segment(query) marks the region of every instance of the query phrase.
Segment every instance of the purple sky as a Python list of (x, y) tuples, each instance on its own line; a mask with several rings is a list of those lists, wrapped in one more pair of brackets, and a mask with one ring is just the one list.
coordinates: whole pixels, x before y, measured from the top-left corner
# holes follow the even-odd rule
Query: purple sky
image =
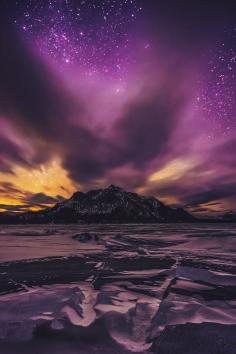
[(184, 206), (197, 213), (211, 213), (227, 211), (236, 208), (236, 80), (236, 5), (231, 1), (199, 1), (109, 0), (53, 0), (43, 1), (30, 0), (26, 1), (2, 1), (0, 44), (1, 48), (0, 67), (0, 210), (20, 211), (30, 209), (34, 210), (52, 204), (76, 190), (103, 187), (111, 183), (144, 194), (151, 194), (170, 204)]

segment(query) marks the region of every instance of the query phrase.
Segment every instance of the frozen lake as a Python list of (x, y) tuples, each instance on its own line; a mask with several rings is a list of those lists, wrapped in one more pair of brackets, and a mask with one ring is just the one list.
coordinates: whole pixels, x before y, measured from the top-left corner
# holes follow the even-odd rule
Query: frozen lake
[[(0, 228), (0, 262), (8, 261), (52, 257), (79, 255), (92, 252), (102, 252), (106, 250), (112, 251), (115, 246), (123, 248), (124, 251), (130, 250), (137, 253), (139, 246), (153, 253), (159, 252), (170, 253), (175, 253), (182, 252), (202, 254), (206, 256), (210, 254), (220, 255), (221, 254), (230, 257), (234, 257), (236, 252), (236, 224), (154, 224), (152, 225), (67, 225), (63, 226), (59, 225), (46, 226), (38, 225), (18, 225), (8, 226), (2, 225)], [(84, 243), (76, 241), (73, 236), (86, 232), (98, 235), (98, 242), (88, 242)]]
[(1, 226), (0, 233), (0, 354), (32, 353), (36, 354), (113, 353), (203, 354), (236, 354), (236, 224), (180, 224), (156, 225), (98, 225), (84, 226), (80, 225), (66, 226), (61, 225), (43, 226)]

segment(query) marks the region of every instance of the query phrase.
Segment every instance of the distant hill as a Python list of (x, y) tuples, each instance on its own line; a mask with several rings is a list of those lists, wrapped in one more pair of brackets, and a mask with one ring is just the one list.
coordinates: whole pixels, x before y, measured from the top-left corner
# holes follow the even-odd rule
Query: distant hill
[(0, 213), (0, 223), (54, 223), (60, 224), (81, 223), (89, 224), (94, 223), (113, 223), (117, 224), (128, 223), (152, 223), (193, 222), (198, 220), (182, 208), (172, 208), (164, 204), (154, 197), (147, 197), (139, 195), (135, 193), (127, 192), (119, 187), (111, 185), (107, 188), (103, 189), (92, 190), (86, 193), (81, 192), (77, 192), (69, 199), (62, 202), (58, 203), (53, 207), (37, 212), (28, 212), (15, 215), (4, 213)]
[(215, 219), (220, 222), (236, 223), (236, 212), (234, 211), (231, 211), (227, 212), (216, 217)]

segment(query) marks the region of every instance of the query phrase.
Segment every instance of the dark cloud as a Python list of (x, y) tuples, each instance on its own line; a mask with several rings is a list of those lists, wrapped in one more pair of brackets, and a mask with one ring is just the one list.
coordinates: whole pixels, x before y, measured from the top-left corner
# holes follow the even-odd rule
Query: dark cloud
[(207, 208), (199, 207), (197, 208), (193, 208), (192, 207), (191, 212), (196, 213), (207, 213), (211, 212), (211, 210)]
[[(143, 170), (153, 160), (164, 154), (166, 148), (178, 121), (180, 111), (184, 104), (186, 98), (184, 93), (177, 91), (183, 76), (182, 68), (179, 67), (179, 78), (169, 70), (159, 82), (159, 88), (151, 91), (148, 100), (146, 92), (142, 92), (134, 101), (129, 103), (120, 118), (114, 125), (112, 129), (112, 137), (108, 136), (102, 138), (90, 128), (83, 120), (84, 107), (74, 101), (68, 94), (39, 58), (30, 51), (10, 25), (5, 23), (0, 34), (0, 44), (2, 51), (0, 58), (0, 110), (9, 117), (17, 125), (17, 129), (28, 136), (35, 150), (31, 164), (40, 164), (50, 159), (53, 153), (61, 155), (63, 165), (74, 181), (88, 185), (96, 179), (105, 178), (111, 169), (118, 168), (130, 163), (138, 170)], [(9, 152), (7, 159), (20, 163), (27, 163), (18, 147), (10, 146), (4, 150)], [(72, 116), (76, 116), (76, 125), (73, 125), (69, 119)], [(132, 184), (132, 175), (130, 179)]]
[[(14, 30), (13, 27), (6, 24), (1, 28), (0, 37), (1, 54), (0, 59), (0, 108), (3, 113), (7, 113), (18, 123), (18, 127), (23, 130), (28, 131), (32, 134), (40, 136), (44, 138), (52, 136), (55, 130), (62, 122), (69, 110), (69, 104), (54, 81), (55, 79), (43, 64), (28, 48)], [(57, 127), (54, 126), (57, 121)]]
[(19, 194), (23, 194), (23, 192), (18, 189), (14, 186), (15, 185), (9, 182), (1, 182), (0, 185), (0, 191), (4, 193)]
[[(122, 166), (130, 162), (138, 169), (143, 169), (148, 163), (161, 154), (166, 146), (177, 123), (178, 116), (183, 100), (182, 95), (178, 95), (178, 82), (171, 80), (166, 76), (160, 89), (150, 95), (148, 100), (142, 97), (143, 93), (133, 102), (128, 105), (123, 115), (113, 127), (113, 137), (100, 138), (92, 129), (88, 128), (83, 120), (84, 107), (74, 101), (55, 78), (38, 57), (33, 54), (9, 25), (5, 24), (0, 34), (0, 43), (2, 51), (0, 58), (0, 110), (10, 118), (24, 134), (28, 134), (35, 151), (32, 163), (39, 164), (49, 160), (53, 153), (59, 153), (62, 157), (62, 163), (72, 179), (77, 182), (87, 184), (92, 183), (94, 179), (105, 178), (110, 169)], [(4, 150), (9, 152), (10, 156), (5, 156), (10, 160), (21, 163), (26, 162), (18, 147), (10, 146)], [(69, 121), (70, 116), (76, 116), (76, 126)]]
[(56, 203), (64, 200), (64, 198), (60, 196), (54, 197), (49, 196), (43, 193), (37, 193), (33, 194), (29, 194), (24, 200), (24, 204), (25, 203), (32, 206), (40, 206), (50, 204), (56, 204)]
[(117, 121), (114, 127), (115, 135), (115, 139), (119, 144), (119, 153), (116, 159), (119, 164), (125, 164), (131, 161), (136, 168), (143, 168), (152, 160), (159, 157), (167, 145), (177, 124), (180, 112), (184, 104), (184, 97), (176, 95), (176, 91), (171, 84), (167, 87), (162, 87), (160, 93), (143, 102), (140, 96), (139, 101), (130, 105), (127, 111), (121, 119)]
[[(205, 176), (204, 172), (211, 168), (211, 161), (208, 161), (208, 155), (206, 160), (196, 167), (195, 167), (181, 178), (173, 181), (168, 181), (162, 185), (152, 185), (148, 186), (148, 193), (156, 196), (161, 199), (164, 197), (176, 197), (180, 204), (186, 208), (196, 209), (201, 208), (207, 208), (223, 206), (223, 200), (227, 199), (236, 200), (236, 183), (233, 175), (231, 175), (226, 169), (226, 172), (222, 174), (217, 174), (217, 168), (214, 173)], [(217, 166), (216, 161), (214, 161), (215, 163), (214, 167), (218, 167), (220, 172), (224, 171), (224, 166)], [(203, 172), (203, 178), (201, 175)]]
[(11, 165), (10, 167), (9, 161), (15, 162), (21, 165), (26, 166), (30, 166), (24, 156), (24, 152), (17, 146), (7, 138), (3, 136), (0, 136), (0, 162), (1, 170), (5, 172), (12, 172)]
[(236, 198), (236, 182), (232, 182), (234, 183), (224, 183), (217, 185), (212, 185), (207, 188), (209, 189), (205, 189), (199, 192), (194, 193), (188, 197), (188, 206), (194, 206), (208, 203), (212, 201), (232, 197)]
[[(0, 33), (0, 44), (1, 48), (0, 65), (0, 112), (5, 115), (16, 125), (18, 130), (30, 140), (35, 152), (31, 163), (38, 164), (45, 162), (50, 159), (53, 153), (58, 153), (65, 157), (64, 165), (74, 180), (78, 181), (78, 175), (82, 181), (102, 175), (104, 169), (102, 161), (102, 156), (106, 143), (97, 137), (93, 132), (86, 128), (82, 119), (82, 114), (83, 110), (82, 105), (69, 96), (62, 86), (63, 86), (52, 74), (37, 56), (33, 54), (13, 29), (6, 22)], [(1, 153), (3, 157), (0, 161), (0, 163), (5, 171), (9, 168), (3, 164), (5, 159), (18, 163), (28, 163), (24, 158), (19, 148), (2, 138), (0, 142)], [(72, 116), (77, 116), (77, 124), (73, 125), (68, 119)]]
[(0, 208), (9, 211), (25, 211), (29, 209), (31, 207), (35, 207), (35, 206), (43, 208), (48, 205), (53, 205), (59, 202), (61, 202), (66, 199), (58, 194), (56, 197), (49, 196), (44, 193), (31, 193), (27, 191), (21, 190), (16, 187), (12, 183), (8, 182), (1, 182), (0, 185), (0, 193), (1, 193), (7, 196), (11, 195), (11, 197), (18, 201), (20, 201), (22, 204), (11, 205), (7, 204), (2, 204), (1, 203)]
[(93, 133), (86, 129), (82, 127), (78, 128), (79, 127), (71, 129), (70, 140), (66, 144), (67, 153), (66, 154), (63, 163), (64, 168), (69, 172), (70, 176), (74, 181), (79, 182), (86, 183), (95, 178), (100, 177), (104, 175), (106, 169), (107, 159), (107, 155), (110, 151), (111, 147), (107, 141), (100, 138)]
[(76, 114), (80, 116), (82, 107), (69, 96), (62, 84), (50, 71), (38, 56), (33, 53), (16, 32), (7, 22), (3, 22), (0, 34), (0, 45), (1, 49), (0, 64), (0, 114), (7, 117), (20, 133), (32, 146), (34, 152), (30, 161), (26, 160), (20, 148), (2, 137), (1, 136), (0, 143), (2, 157), (14, 162), (37, 165), (47, 161), (58, 151), (64, 150), (64, 146), (69, 145), (71, 133), (75, 136), (75, 131), (67, 121), (76, 106)]
[(5, 211), (10, 212), (23, 212), (28, 211), (28, 206), (22, 205), (17, 205), (19, 204), (14, 205), (4, 204), (0, 204), (0, 209), (3, 209), (4, 211), (5, 213)]
[[(70, 139), (69, 152), (64, 161), (64, 166), (70, 173), (70, 175), (76, 182), (91, 183), (93, 179), (106, 177), (111, 169), (118, 168), (130, 163), (138, 170), (142, 171), (153, 159), (157, 159), (162, 154), (164, 154), (173, 133), (180, 117), (180, 113), (185, 104), (186, 97), (184, 93), (177, 93), (176, 88), (178, 84), (177, 79), (174, 88), (172, 81), (167, 86), (167, 79), (160, 90), (156, 89), (156, 93), (146, 100), (144, 92), (142, 97), (138, 97), (128, 105), (122, 115), (114, 124), (111, 137), (104, 138), (102, 139), (87, 130), (75, 130)], [(131, 174), (130, 183), (132, 184), (133, 177)], [(129, 184), (126, 175), (125, 180)], [(73, 140), (74, 134), (77, 137)]]

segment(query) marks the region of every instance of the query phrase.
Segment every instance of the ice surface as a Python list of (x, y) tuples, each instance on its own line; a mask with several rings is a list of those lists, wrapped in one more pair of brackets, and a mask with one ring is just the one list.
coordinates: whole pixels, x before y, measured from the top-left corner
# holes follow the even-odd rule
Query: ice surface
[[(214, 225), (180, 224), (178, 225), (134, 225), (50, 226), (49, 230), (41, 226), (4, 226), (0, 231), (0, 292), (0, 354), (33, 353), (50, 354), (55, 352), (61, 354), (122, 353), (221, 354), (235, 354), (234, 338), (232, 334), (236, 329), (236, 225)], [(199, 336), (209, 336), (209, 344), (205, 340), (200, 352), (196, 352), (196, 346), (189, 344), (188, 334), (198, 342), (195, 335), (199, 330)], [(99, 242), (81, 242), (73, 238), (74, 234), (89, 233), (98, 235)], [(211, 332), (217, 339), (218, 343), (211, 342)]]

